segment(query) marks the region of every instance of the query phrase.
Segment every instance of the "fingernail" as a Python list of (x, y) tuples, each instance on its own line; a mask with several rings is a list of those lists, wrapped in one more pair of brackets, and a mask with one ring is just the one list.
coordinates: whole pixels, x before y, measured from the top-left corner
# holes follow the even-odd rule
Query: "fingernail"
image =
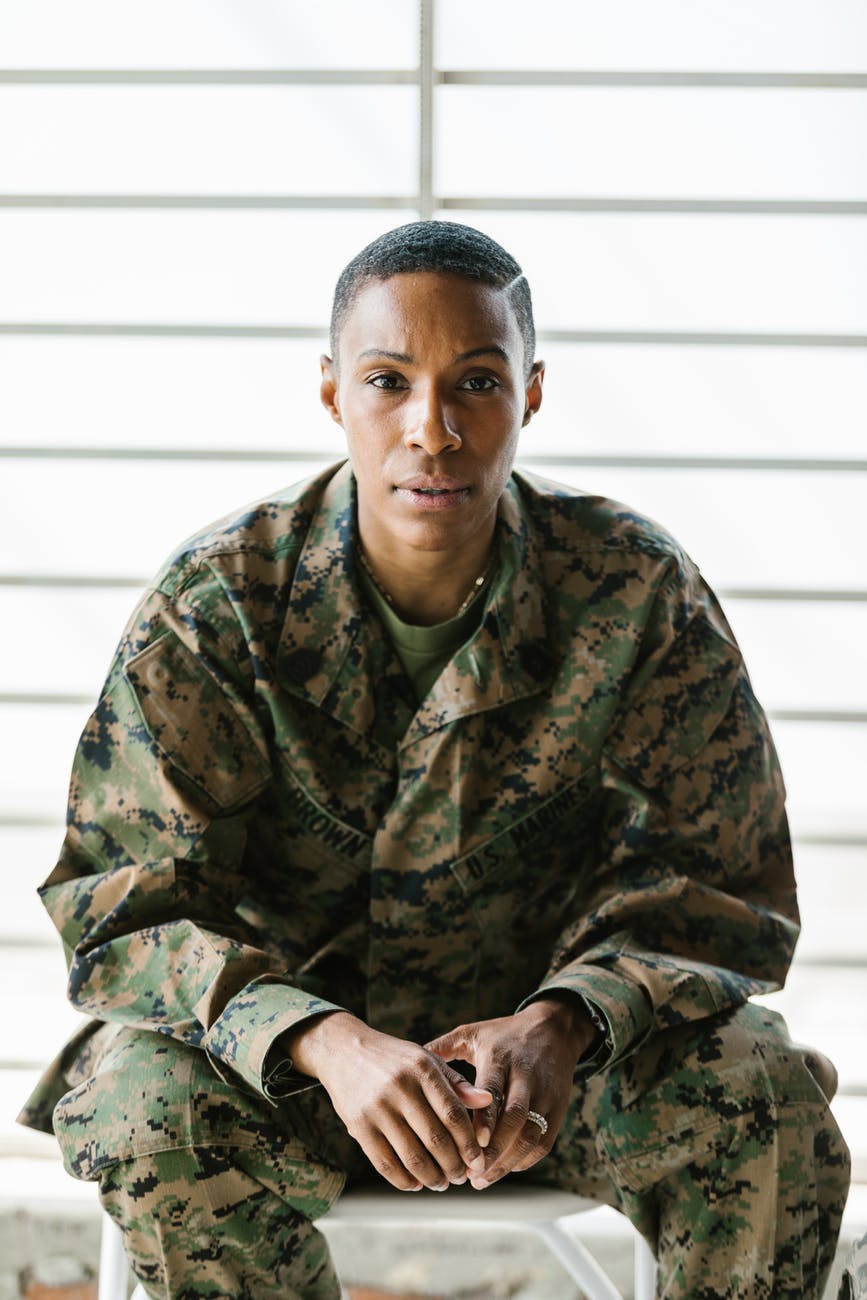
[(482, 1128), (478, 1131), (477, 1138), (478, 1144), (483, 1148), (487, 1147), (490, 1141), (491, 1136), (491, 1132), (489, 1128)]
[(467, 1175), (462, 1175), (464, 1176), (455, 1177), (450, 1180), (452, 1185), (461, 1185), (465, 1184), (467, 1180)]
[(471, 1181), (474, 1189), (479, 1190), (486, 1188), (489, 1184), (487, 1180), (482, 1178), (473, 1178)]
[(471, 1172), (480, 1173), (484, 1171), (486, 1164), (485, 1157), (481, 1154), (468, 1163), (468, 1168)]
[(411, 1192), (418, 1192), (422, 1190), (422, 1184), (417, 1184), (417, 1185), (408, 1189)]

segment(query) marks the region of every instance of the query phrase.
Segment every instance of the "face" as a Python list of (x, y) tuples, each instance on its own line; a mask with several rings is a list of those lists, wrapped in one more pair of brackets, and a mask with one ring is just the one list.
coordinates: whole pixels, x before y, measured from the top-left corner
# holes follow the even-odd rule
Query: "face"
[(458, 276), (423, 271), (371, 282), (359, 292), (342, 326), (336, 361), (322, 357), (322, 401), (344, 430), (358, 487), (359, 523), (365, 542), (436, 551), (453, 551), (492, 534), (498, 502), (512, 467), (518, 435), (540, 403), (543, 366), (537, 361), (526, 379), (522, 338), (511, 306), (502, 291)]

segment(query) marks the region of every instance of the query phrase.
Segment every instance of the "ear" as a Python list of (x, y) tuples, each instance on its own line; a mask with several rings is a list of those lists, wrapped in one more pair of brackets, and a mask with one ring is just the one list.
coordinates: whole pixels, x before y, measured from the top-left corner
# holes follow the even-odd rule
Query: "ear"
[(338, 384), (336, 366), (335, 362), (324, 353), (320, 357), (320, 368), (322, 377), (320, 388), (320, 398), (323, 405), (333, 420), (342, 426), (342, 420), (339, 409), (338, 398)]
[(542, 398), (542, 388), (545, 371), (545, 361), (535, 361), (531, 368), (530, 376), (527, 382), (525, 393), (525, 409), (521, 427), (526, 427), (532, 417), (540, 409)]

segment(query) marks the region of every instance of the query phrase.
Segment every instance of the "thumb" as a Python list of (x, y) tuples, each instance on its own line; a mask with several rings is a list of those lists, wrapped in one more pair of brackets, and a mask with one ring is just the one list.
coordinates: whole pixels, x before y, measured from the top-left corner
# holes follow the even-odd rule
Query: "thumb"
[(457, 1059), (466, 1061), (471, 1064), (475, 1064), (475, 1046), (474, 1037), (468, 1026), (460, 1026), (430, 1041), (425, 1045), (426, 1050), (438, 1056), (446, 1062)]
[(458, 1044), (450, 1040), (455, 1039), (455, 1034), (443, 1034), (439, 1039), (435, 1039), (430, 1043), (425, 1043), (425, 1052), (431, 1052), (443, 1062), (439, 1067), (468, 1110), (481, 1110), (490, 1105), (494, 1098), (487, 1088), (477, 1088), (475, 1083), (471, 1083), (445, 1062), (465, 1059)]
[[(493, 1095), (486, 1089), (477, 1087), (469, 1082), (457, 1071), (447, 1064), (441, 1063), (440, 1069), (457, 1094), (464, 1106), (468, 1109), (482, 1109), (490, 1105), (493, 1100)], [(431, 1050), (430, 1043), (426, 1050)]]
[(485, 1108), (493, 1102), (493, 1094), (486, 1089), (477, 1087), (462, 1079), (460, 1082), (455, 1082), (455, 1088), (466, 1108), (476, 1110)]

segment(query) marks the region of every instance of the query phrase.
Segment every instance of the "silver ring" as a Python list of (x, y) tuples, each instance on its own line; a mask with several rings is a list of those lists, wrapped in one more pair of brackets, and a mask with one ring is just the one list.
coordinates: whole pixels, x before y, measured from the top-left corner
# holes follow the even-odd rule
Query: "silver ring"
[(546, 1135), (548, 1128), (548, 1122), (542, 1115), (537, 1112), (530, 1110), (527, 1115), (527, 1121), (532, 1122), (540, 1128), (542, 1137)]

